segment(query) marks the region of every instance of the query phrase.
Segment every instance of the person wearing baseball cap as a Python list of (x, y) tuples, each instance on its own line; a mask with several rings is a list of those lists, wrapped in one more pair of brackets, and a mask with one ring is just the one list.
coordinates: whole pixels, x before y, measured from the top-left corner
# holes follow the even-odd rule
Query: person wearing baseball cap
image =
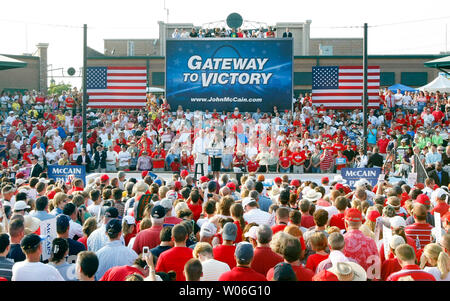
[(236, 262), (233, 254), (234, 254), (236, 247), (234, 244), (234, 242), (236, 239), (238, 229), (236, 224), (229, 222), (224, 225), (222, 232), (222, 237), (223, 241), (221, 245), (216, 246), (213, 250), (214, 258), (217, 260), (227, 263), (231, 269), (236, 266)]
[[(430, 199), (428, 195), (424, 193), (423, 193), (419, 195), (418, 195), (416, 199), (413, 203), (413, 205), (418, 204), (420, 204), (424, 206), (427, 212), (426, 213), (426, 222), (432, 226), (434, 227), (435, 226), (434, 221), (434, 217), (431, 213), (431, 203)], [(413, 214), (406, 219), (406, 222), (407, 226), (411, 225), (415, 223), (415, 220)]]
[(435, 198), (435, 202), (434, 207), (431, 211), (431, 215), (435, 216), (434, 215), (435, 211), (436, 212), (440, 213), (441, 217), (445, 215), (448, 211), (449, 213), (450, 206), (447, 204), (448, 194), (444, 189), (440, 188), (439, 188), (432, 193), (432, 198)]
[(121, 240), (122, 234), (122, 222), (118, 219), (114, 218), (109, 220), (105, 228), (105, 232), (108, 237), (109, 241), (106, 245), (96, 252), (96, 254), (99, 260), (99, 265), (98, 269), (96, 273), (96, 279), (100, 279), (108, 269), (117, 266), (129, 265), (130, 267), (138, 256), (135, 251), (127, 247), (123, 244)]
[[(363, 219), (361, 212), (355, 208), (346, 209), (344, 220), (347, 231), (344, 236), (345, 244), (343, 252), (346, 257), (353, 259), (367, 271), (372, 266), (373, 262), (368, 260), (370, 258), (379, 258), (379, 255), (375, 241), (363, 234), (364, 233), (358, 229), (361, 227)], [(376, 275), (369, 274), (366, 276), (370, 279), (374, 279)]]
[[(119, 213), (116, 207), (105, 207), (107, 208), (104, 213), (101, 225), (98, 229), (94, 230), (89, 236), (87, 240), (88, 250), (91, 251), (96, 252), (99, 250), (109, 242), (109, 238), (106, 234), (106, 230), (105, 229), (106, 225), (111, 219), (118, 218)], [(123, 243), (124, 241), (122, 236)]]
[(16, 214), (25, 215), (26, 211), (26, 210), (32, 208), (28, 205), (27, 205), (25, 201), (16, 201), (14, 205), (14, 214)]
[(43, 240), (40, 236), (33, 233), (25, 236), (21, 241), (20, 245), (22, 250), (26, 256), (26, 261), (17, 262), (12, 269), (12, 281), (64, 281), (64, 279), (55, 267), (44, 263), (40, 262), (42, 251), (42, 245), (41, 241)]
[(219, 277), (219, 281), (267, 281), (266, 276), (257, 272), (250, 267), (253, 259), (254, 254), (253, 247), (250, 243), (246, 242), (240, 242), (236, 247), (234, 254), (234, 257), (237, 264), (228, 272), (224, 273)]
[(137, 234), (133, 244), (133, 249), (137, 254), (141, 254), (144, 246), (146, 246), (150, 249), (157, 247), (161, 243), (160, 237), (160, 233), (163, 228), (165, 215), (166, 215), (166, 209), (161, 205), (157, 205), (152, 208), (151, 212), (151, 216), (152, 226), (149, 228), (139, 232)]
[[(393, 273), (397, 272), (401, 270), (401, 267), (398, 261), (397, 257), (395, 257), (395, 250), (398, 246), (406, 243), (405, 240), (402, 236), (398, 235), (393, 235), (390, 240), (389, 245), (390, 251), (389, 256), (386, 260), (382, 262), (381, 273), (381, 280), (386, 281), (387, 277)], [(384, 253), (384, 249), (380, 249), (382, 253)]]
[(189, 174), (189, 172), (185, 169), (183, 169), (180, 173), (180, 177), (184, 180)]
[(282, 181), (281, 177), (275, 177), (273, 181), (275, 185), (276, 184), (279, 188), (282, 183)]

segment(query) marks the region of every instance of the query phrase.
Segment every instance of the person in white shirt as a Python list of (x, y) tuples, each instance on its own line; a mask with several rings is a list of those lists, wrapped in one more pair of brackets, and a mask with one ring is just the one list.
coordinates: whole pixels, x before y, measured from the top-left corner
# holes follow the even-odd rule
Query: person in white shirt
[(122, 145), (121, 148), (121, 150), (118, 155), (119, 165), (119, 170), (124, 170), (129, 168), (130, 166), (131, 155), (127, 150), (127, 149), (126, 145)]
[(59, 158), (57, 153), (55, 152), (53, 147), (49, 145), (47, 154), (45, 155), (47, 162), (47, 164), (56, 164), (60, 158)]
[(67, 215), (70, 219), (69, 224), (69, 238), (77, 240), (75, 238), (76, 235), (79, 239), (80, 238), (84, 236), (83, 229), (82, 225), (77, 223), (76, 221), (78, 216), (78, 211), (76, 207), (73, 203), (68, 203), (64, 206), (63, 210), (63, 214)]
[(396, 107), (401, 107), (403, 104), (403, 96), (404, 98), (403, 94), (402, 94), (400, 89), (398, 89), (396, 94), (394, 96), (394, 102)]
[(14, 122), (16, 120), (16, 116), (14, 116), (14, 112), (12, 111), (10, 111), (8, 116), (5, 121), (6, 126), (7, 125), (11, 125), (13, 121)]
[(117, 153), (113, 150), (113, 146), (112, 145), (108, 147), (108, 148), (106, 160), (106, 171), (112, 172), (116, 172), (116, 165), (118, 158), (118, 157)]
[(43, 162), (45, 154), (45, 150), (42, 148), (41, 147), (41, 142), (38, 140), (37, 139), (35, 148), (33, 148), (32, 153), (37, 157), (39, 162)]
[(192, 152), (194, 156), (195, 163), (201, 163), (203, 166), (204, 175), (208, 172), (208, 157), (206, 153), (206, 149), (207, 149), (209, 144), (209, 140), (206, 136), (203, 130), (200, 130), (198, 136), (194, 141)]
[(255, 222), (259, 225), (263, 225), (263, 224), (267, 225), (272, 226), (274, 225), (274, 221), (271, 214), (262, 210), (258, 208), (256, 200), (252, 198), (248, 197), (247, 197), (242, 200), (242, 205), (245, 211), (243, 217), (246, 222), (249, 223)]
[(177, 28), (176, 28), (172, 34), (172, 38), (174, 39), (178, 39), (180, 38), (180, 34)]
[(202, 269), (203, 275), (200, 279), (200, 281), (218, 281), (219, 277), (224, 273), (230, 271), (230, 267), (225, 263), (214, 259), (212, 246), (208, 243), (204, 242), (200, 242), (195, 245), (193, 252), (193, 257), (199, 259), (202, 265)]
[(41, 262), (40, 261), (42, 250), (41, 238), (35, 234), (28, 234), (21, 241), (21, 248), (25, 255), (27, 260), (15, 263), (12, 269), (12, 276), (11, 281), (64, 281), (64, 279), (55, 267)]

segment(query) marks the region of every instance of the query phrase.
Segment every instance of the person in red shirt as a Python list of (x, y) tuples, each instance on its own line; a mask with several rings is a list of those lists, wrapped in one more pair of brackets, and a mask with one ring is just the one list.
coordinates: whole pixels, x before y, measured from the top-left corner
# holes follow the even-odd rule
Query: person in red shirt
[(146, 270), (147, 263), (140, 255), (134, 262), (133, 266), (117, 266), (113, 267), (106, 271), (104, 275), (98, 281), (125, 281), (127, 277), (132, 274), (136, 274), (140, 275), (144, 278), (148, 276), (149, 272), (147, 268)]
[(297, 146), (291, 156), (292, 160), (293, 169), (293, 173), (303, 173), (304, 171), (304, 163), (306, 159), (306, 157), (305, 153), (301, 151), (301, 147), (299, 146)]
[(235, 249), (236, 251), (236, 246), (233, 244), (236, 239), (237, 233), (237, 226), (233, 223), (229, 222), (224, 225), (223, 229), (222, 234), (223, 243), (213, 248), (214, 259), (221, 261), (228, 264), (231, 269), (236, 266), (236, 261), (234, 257)]
[(315, 226), (315, 223), (314, 218), (309, 212), (311, 205), (311, 203), (307, 200), (301, 200), (300, 203), (299, 208), (301, 212), (302, 215), (301, 220), (301, 226), (307, 229), (308, 229)]
[(237, 233), (235, 241), (235, 243), (238, 243), (242, 241), (242, 236), (243, 230), (247, 224), (243, 217), (244, 211), (243, 206), (239, 203), (234, 203), (230, 208), (230, 213), (235, 225), (237, 226)]
[(189, 259), (193, 258), (193, 249), (186, 247), (186, 242), (188, 238), (187, 230), (185, 226), (180, 224), (178, 224), (173, 227), (172, 232), (172, 238), (174, 241), (174, 247), (161, 253), (159, 257), (155, 268), (156, 272), (164, 272), (175, 271), (176, 275), (176, 281), (185, 281), (186, 279), (183, 272), (185, 264)]
[(337, 156), (335, 159), (336, 170), (339, 171), (343, 168), (345, 168), (346, 167), (348, 158), (347, 157), (343, 155), (342, 151), (338, 151)]
[(275, 217), (276, 225), (271, 228), (271, 229), (274, 235), (275, 234), (280, 231), (283, 231), (289, 223), (289, 215), (290, 211), (289, 209), (284, 207), (280, 207), (280, 208), (276, 210)]
[(70, 139), (72, 138), (70, 137), (68, 137), (64, 143), (64, 145), (63, 147), (67, 152), (69, 156), (73, 154), (74, 152), (74, 148), (76, 148), (76, 143)]
[(395, 249), (395, 253), (398, 259), (399, 264), (402, 268), (401, 270), (390, 275), (385, 281), (398, 281), (404, 278), (409, 279), (411, 278), (415, 281), (436, 281), (435, 277), (431, 274), (421, 270), (419, 266), (415, 264), (416, 256), (413, 248), (407, 244), (402, 244)]
[(315, 254), (310, 255), (307, 260), (306, 267), (307, 268), (315, 272), (317, 268), (318, 265), (324, 260), (328, 258), (329, 254), (325, 251), (327, 247), (327, 237), (321, 232), (317, 232), (313, 234), (312, 234), (309, 240), (312, 250), (315, 251)]
[(259, 168), (259, 163), (254, 159), (256, 159), (256, 155), (254, 155), (247, 163), (247, 171), (250, 172), (256, 172)]
[(151, 153), (151, 157), (154, 159), (165, 159), (166, 155), (166, 154), (165, 150), (158, 145), (153, 153)]
[(345, 230), (345, 222), (344, 217), (345, 219), (345, 211), (347, 208), (348, 203), (348, 199), (343, 196), (341, 196), (336, 199), (335, 204), (335, 205), (339, 212), (338, 214), (334, 214), (331, 218), (329, 222), (330, 227), (331, 226), (335, 226), (342, 230)]
[(257, 246), (254, 250), (254, 256), (251, 264), (251, 268), (257, 272), (266, 275), (269, 270), (274, 267), (277, 263), (283, 262), (283, 258), (278, 254), (272, 251), (270, 247), (270, 243), (272, 239), (272, 232), (271, 228), (267, 225), (260, 225), (256, 233), (257, 240)]
[(202, 204), (198, 190), (192, 190), (186, 203), (193, 214), (193, 218), (195, 222), (196, 221), (199, 219), (202, 212), (203, 211)]
[(418, 241), (419, 245), (420, 245), (419, 249), (423, 249), (426, 245), (432, 241), (432, 231), (433, 227), (429, 224), (428, 224), (426, 219), (427, 215), (427, 208), (423, 205), (419, 203), (415, 203), (413, 209), (413, 216), (415, 223), (405, 227), (405, 232), (406, 236)]
[(386, 281), (387, 278), (393, 273), (400, 271), (402, 268), (396, 256), (395, 255), (395, 248), (401, 245), (406, 243), (405, 242), (404, 238), (398, 235), (394, 235), (391, 239), (390, 243), (389, 243), (391, 255), (392, 254), (394, 255), (382, 263), (381, 270), (381, 276), (380, 280)]
[(146, 246), (151, 249), (159, 245), (161, 241), (160, 240), (160, 233), (163, 227), (165, 214), (165, 210), (163, 206), (158, 205), (153, 207), (151, 212), (152, 226), (151, 228), (141, 231), (137, 234), (133, 245), (133, 249), (137, 254), (141, 254), (144, 246)]
[(171, 171), (174, 172), (179, 172), (180, 170), (180, 163), (178, 158), (174, 158), (174, 160), (170, 165)]
[[(289, 263), (292, 267), (297, 277), (297, 281), (312, 281), (313, 275), (314, 277), (314, 272), (306, 268), (300, 263), (301, 243), (296, 237), (290, 237), (283, 241), (283, 245), (281, 248), (284, 262)], [(266, 277), (269, 281), (273, 280), (274, 268), (272, 268), (267, 271)]]
[(379, 153), (385, 158), (387, 153), (387, 147), (389, 143), (390, 140), (387, 138), (385, 133), (383, 131), (381, 134), (381, 138), (377, 140), (377, 145), (379, 149)]
[(219, 277), (218, 281), (267, 281), (266, 276), (257, 272), (251, 268), (251, 264), (254, 256), (254, 252), (253, 247), (250, 243), (246, 242), (240, 242), (236, 247), (234, 254), (235, 260), (238, 264), (229, 271), (224, 273)]
[(441, 218), (448, 212), (449, 212), (450, 207), (447, 203), (447, 194), (443, 189), (439, 189), (439, 191), (437, 191), (437, 195), (436, 199), (437, 205), (432, 209), (431, 213), (433, 216), (435, 212), (441, 213), (440, 214)]
[(283, 150), (279, 158), (278, 171), (281, 173), (288, 173), (290, 172), (291, 162), (291, 157), (287, 152), (286, 150)]

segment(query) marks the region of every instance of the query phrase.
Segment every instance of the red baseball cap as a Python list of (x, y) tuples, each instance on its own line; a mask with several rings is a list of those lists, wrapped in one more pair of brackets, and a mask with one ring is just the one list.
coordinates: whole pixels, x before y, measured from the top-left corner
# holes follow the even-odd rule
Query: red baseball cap
[(425, 194), (420, 194), (418, 197), (417, 195), (416, 202), (422, 204), (426, 206), (429, 206), (431, 203), (429, 197)]
[(201, 178), (200, 176), (200, 182), (202, 183), (209, 182), (210, 179), (206, 176), (202, 176)]
[(100, 179), (101, 179), (102, 182), (107, 182), (105, 181), (109, 180), (109, 176), (107, 174), (103, 174)]
[(323, 177), (321, 180), (321, 182), (322, 184), (329, 183), (329, 178), (327, 177)]
[(275, 177), (274, 180), (275, 183), (282, 183), (282, 181), (281, 177)]
[(143, 178), (144, 178), (148, 175), (148, 171), (142, 171), (141, 176)]
[(25, 176), (26, 175), (22, 172), (18, 172), (16, 175), (16, 178), (22, 178), (22, 180)]
[(337, 190), (344, 189), (344, 185), (340, 183), (338, 183), (335, 185), (335, 189)]
[(230, 190), (234, 191), (236, 190), (236, 186), (234, 182), (230, 182), (226, 184), (226, 188), (227, 186)]
[(423, 183), (418, 183), (414, 186), (417, 188), (421, 190), (423, 190), (425, 187)]
[(186, 170), (182, 170), (180, 174), (180, 176), (184, 178), (184, 177), (188, 176), (189, 172)]
[(292, 186), (299, 187), (300, 185), (300, 181), (297, 179), (293, 179), (292, 181), (291, 179), (290, 185)]
[(354, 208), (350, 208), (345, 211), (345, 220), (353, 222), (362, 222), (363, 219), (362, 216), (361, 212), (358, 209)]
[(347, 185), (343, 185), (343, 189), (345, 194), (347, 194), (351, 192), (352, 191), (350, 187)]
[(175, 190), (180, 190), (182, 187), (182, 185), (180, 181), (175, 181), (174, 184)]
[(375, 222), (378, 217), (381, 216), (379, 212), (377, 210), (373, 210), (369, 212), (367, 216), (367, 219), (373, 222)]

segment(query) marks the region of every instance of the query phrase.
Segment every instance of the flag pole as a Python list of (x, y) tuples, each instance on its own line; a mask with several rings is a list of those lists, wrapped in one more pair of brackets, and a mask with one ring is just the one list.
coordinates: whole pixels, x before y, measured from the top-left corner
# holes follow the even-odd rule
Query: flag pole
[(83, 88), (82, 114), (82, 141), (83, 149), (87, 152), (86, 145), (87, 147), (87, 125), (86, 110), (86, 106), (88, 101), (86, 81), (87, 67), (87, 24), (84, 24), (83, 31), (83, 78), (82, 82)]
[(368, 116), (368, 106), (367, 83), (367, 72), (368, 67), (367, 48), (367, 23), (364, 23), (364, 30), (363, 53), (363, 95), (362, 99), (363, 105), (363, 149), (364, 155), (367, 155), (367, 138)]

